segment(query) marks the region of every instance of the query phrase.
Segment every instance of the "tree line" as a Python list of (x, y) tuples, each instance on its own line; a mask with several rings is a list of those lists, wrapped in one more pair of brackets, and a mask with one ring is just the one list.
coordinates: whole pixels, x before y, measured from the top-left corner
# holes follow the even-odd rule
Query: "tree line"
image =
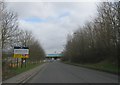
[(62, 59), (63, 61), (67, 61), (81, 63), (94, 63), (99, 62), (104, 60), (108, 60), (112, 62), (117, 64), (120, 59), (120, 2), (102, 2), (98, 5), (97, 6), (97, 15), (93, 20), (89, 21), (88, 21), (83, 25), (85, 26), (79, 27), (79, 29), (72, 34), (74, 35), (68, 35), (67, 42), (67, 43), (63, 52), (64, 55)]
[(16, 46), (25, 47), (25, 46), (29, 47), (30, 52), (30, 56), (29, 54), (30, 58), (29, 59), (33, 61), (44, 59), (45, 55), (45, 53), (42, 47), (38, 41), (38, 40), (35, 39), (31, 31), (26, 30), (22, 30), (19, 26), (18, 16), (17, 13), (14, 12), (7, 9), (6, 3), (2, 1), (0, 1), (0, 34), (1, 38), (0, 36), (0, 41), (2, 52), (2, 57), (4, 61), (4, 58), (9, 57), (13, 57), (13, 50), (14, 46)]

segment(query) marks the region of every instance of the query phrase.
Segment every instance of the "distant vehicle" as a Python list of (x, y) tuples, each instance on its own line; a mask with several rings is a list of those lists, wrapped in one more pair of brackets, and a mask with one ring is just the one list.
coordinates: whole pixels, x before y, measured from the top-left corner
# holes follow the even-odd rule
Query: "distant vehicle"
[(58, 59), (55, 60), (60, 61), (59, 57)]
[(54, 58), (50, 59), (53, 61), (54, 61)]
[(43, 60), (43, 62), (46, 62), (46, 60)]

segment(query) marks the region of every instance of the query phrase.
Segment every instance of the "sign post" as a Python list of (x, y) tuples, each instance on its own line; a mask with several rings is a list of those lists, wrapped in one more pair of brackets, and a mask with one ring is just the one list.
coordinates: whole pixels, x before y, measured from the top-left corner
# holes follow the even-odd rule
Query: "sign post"
[(18, 67), (18, 57), (17, 59), (17, 69)]
[[(21, 67), (22, 69), (23, 61), (24, 59), (25, 66), (26, 68), (26, 58), (29, 58), (29, 48), (27, 47), (14, 47), (14, 58), (17, 58), (18, 61), (18, 58), (21, 58)], [(18, 67), (18, 63), (17, 61), (17, 65)]]

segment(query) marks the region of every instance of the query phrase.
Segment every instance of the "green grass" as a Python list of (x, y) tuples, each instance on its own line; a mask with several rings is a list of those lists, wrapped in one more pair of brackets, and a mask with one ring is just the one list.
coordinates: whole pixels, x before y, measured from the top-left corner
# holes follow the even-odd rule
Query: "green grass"
[(117, 73), (120, 72), (120, 67), (119, 69), (117, 65), (116, 65), (106, 61), (102, 61), (102, 62), (94, 64), (81, 64), (68, 62), (64, 62), (64, 63), (71, 64), (77, 66), (88, 68), (98, 70), (107, 72), (115, 74), (119, 74)]
[(12, 71), (17, 74), (27, 71), (41, 64), (30, 64), (25, 67), (24, 65), (21, 69), (21, 67), (11, 69), (11, 71)]
[(18, 67), (14, 68), (8, 68), (10, 69), (6, 72), (3, 72), (3, 80), (5, 80), (17, 75), (21, 73), (25, 72), (38, 66), (44, 63), (40, 63), (36, 64), (35, 63), (33, 64), (27, 64), (26, 68), (24, 65), (21, 69), (21, 67), (16, 68)]

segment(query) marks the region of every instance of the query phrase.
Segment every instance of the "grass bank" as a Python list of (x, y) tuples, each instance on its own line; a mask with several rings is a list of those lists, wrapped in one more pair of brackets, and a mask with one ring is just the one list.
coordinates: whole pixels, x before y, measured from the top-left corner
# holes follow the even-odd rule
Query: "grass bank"
[(82, 64), (76, 63), (65, 61), (64, 63), (73, 65), (83, 67), (92, 69), (106, 72), (116, 74), (118, 74), (118, 71), (120, 74), (120, 68), (118, 68), (118, 66), (112, 63), (106, 61), (98, 62), (100, 63), (90, 64)]
[(3, 81), (17, 75), (21, 73), (25, 72), (38, 66), (42, 64), (43, 64), (43, 62), (41, 63), (30, 63), (25, 66), (27, 67), (24, 66), (21, 68), (22, 67), (10, 68), (6, 71), (8, 72), (3, 72), (2, 75), (2, 79)]

